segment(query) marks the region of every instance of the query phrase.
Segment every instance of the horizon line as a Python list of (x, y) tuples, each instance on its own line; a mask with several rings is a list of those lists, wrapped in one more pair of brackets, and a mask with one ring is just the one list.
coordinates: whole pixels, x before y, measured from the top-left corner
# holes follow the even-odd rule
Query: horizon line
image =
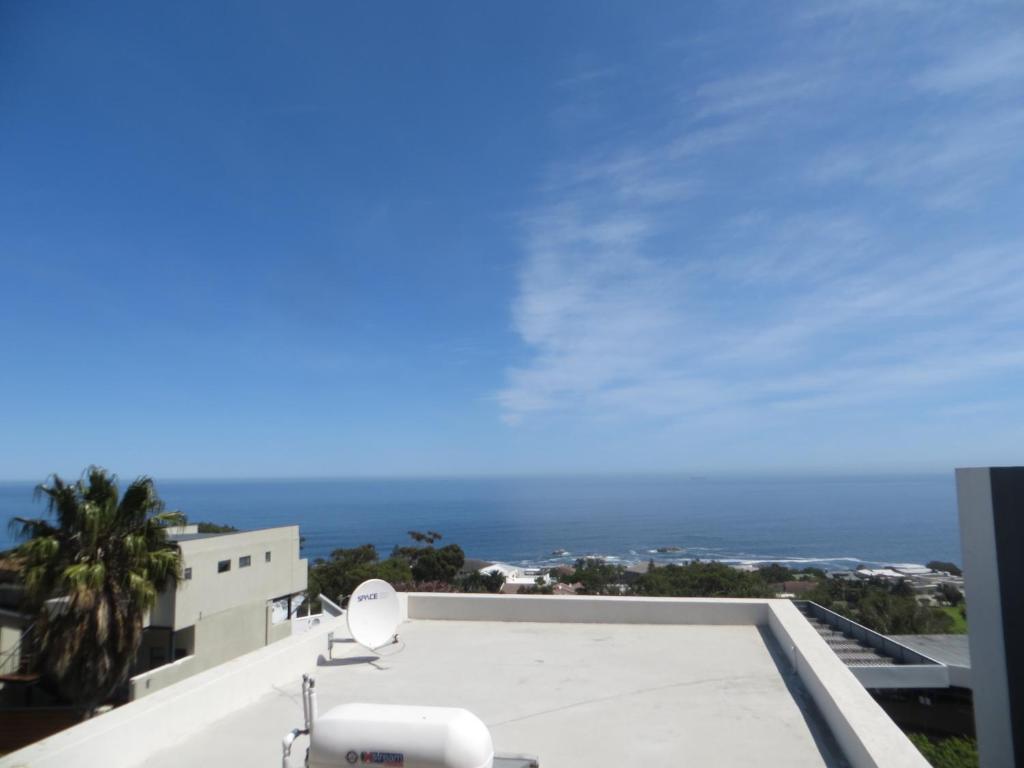
[[(958, 465), (945, 469), (904, 468), (890, 469), (869, 468), (857, 469), (834, 468), (822, 469), (762, 469), (690, 471), (683, 470), (561, 471), (486, 472), (452, 473), (371, 473), (328, 475), (276, 475), (160, 476), (156, 474), (134, 475), (150, 477), (157, 482), (322, 482), (388, 480), (402, 481), (411, 480), (531, 479), (543, 479), (576, 478), (580, 479), (647, 478), (682, 479), (694, 481), (735, 478), (805, 478), (809, 477), (832, 478), (934, 476), (949, 473), (951, 480), (955, 469), (962, 468)], [(20, 478), (0, 478), (0, 485), (38, 484), (43, 481)], [(114, 472), (122, 481), (129, 476)], [(82, 476), (63, 475), (65, 479)], [(48, 473), (46, 478), (60, 473)]]

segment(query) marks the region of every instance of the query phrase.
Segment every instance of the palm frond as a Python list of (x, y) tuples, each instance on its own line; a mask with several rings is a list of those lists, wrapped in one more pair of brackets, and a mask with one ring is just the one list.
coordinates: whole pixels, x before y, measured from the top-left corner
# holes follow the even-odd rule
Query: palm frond
[(47, 521), (43, 519), (37, 519), (18, 517), (13, 517), (8, 524), (8, 530), (12, 537), (20, 539), (29, 539), (44, 536), (55, 536), (58, 530)]
[[(141, 639), (143, 615), (153, 606), (160, 590), (180, 577), (181, 558), (178, 546), (167, 538), (166, 526), (183, 524), (184, 515), (166, 511), (150, 477), (139, 477), (120, 494), (116, 476), (93, 465), (72, 485), (54, 474), (36, 488), (36, 498), (45, 498), (50, 519), (15, 518), (10, 527), (25, 542), (17, 549), (24, 560), (25, 582), (39, 609), (41, 656), (45, 669), (61, 691), (88, 710), (101, 702), (127, 678)], [(52, 614), (43, 607), (44, 600), (59, 596), (67, 598), (63, 610)]]

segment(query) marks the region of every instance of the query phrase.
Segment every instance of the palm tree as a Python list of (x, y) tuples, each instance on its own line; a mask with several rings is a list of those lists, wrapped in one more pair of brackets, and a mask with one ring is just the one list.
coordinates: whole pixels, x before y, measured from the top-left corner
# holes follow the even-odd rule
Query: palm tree
[(25, 542), (20, 547), (28, 596), (38, 610), (37, 630), (42, 671), (61, 693), (79, 707), (86, 718), (127, 681), (142, 637), (143, 620), (163, 586), (177, 582), (181, 565), (179, 547), (167, 539), (166, 527), (186, 522), (180, 512), (166, 512), (150, 477), (138, 477), (120, 496), (116, 476), (92, 465), (77, 482), (67, 483), (55, 474), (36, 488), (36, 498), (45, 497), (51, 520), (15, 518), (11, 526)]

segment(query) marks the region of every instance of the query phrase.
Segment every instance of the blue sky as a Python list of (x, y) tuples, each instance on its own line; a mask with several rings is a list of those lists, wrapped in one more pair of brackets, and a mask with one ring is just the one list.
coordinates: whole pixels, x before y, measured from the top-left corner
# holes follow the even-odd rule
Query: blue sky
[(99, 462), (125, 476), (234, 477), (644, 471), (947, 471), (958, 465), (1021, 462), (1024, 444), (1024, 5), (852, 0), (809, 4), (729, 3), (346, 3), (321, 3), (3, 3), (0, 16), (0, 477), (34, 480)]

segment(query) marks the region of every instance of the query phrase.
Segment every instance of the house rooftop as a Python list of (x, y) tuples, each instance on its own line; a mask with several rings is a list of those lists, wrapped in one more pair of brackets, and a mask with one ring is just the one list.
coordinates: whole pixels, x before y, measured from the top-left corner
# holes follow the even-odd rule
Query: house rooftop
[(197, 524), (189, 524), (184, 526), (170, 527), (167, 532), (167, 538), (172, 541), (179, 542), (192, 541), (233, 536), (259, 534), (267, 534), (271, 532), (279, 532), (289, 528), (298, 530), (296, 526), (280, 526), (218, 532), (199, 532)]
[[(544, 768), (644, 765), (927, 766), (918, 753), (789, 601), (419, 594), (400, 595), (405, 620), (399, 627), (399, 642), (372, 654), (349, 639), (344, 620), (322, 619), (322, 625), (203, 673), (9, 756), (10, 765), (56, 766), (98, 764), (113, 766), (242, 765), (279, 766), (281, 736), (302, 724), (301, 674), (314, 675), (321, 715), (340, 703), (363, 702), (464, 707), (489, 726), (497, 752), (535, 755)], [(298, 742), (288, 765), (300, 766), (307, 740)]]
[(223, 536), (232, 534), (225, 532), (223, 533), (219, 532), (217, 533), (174, 533), (168, 534), (167, 538), (172, 541), (176, 542), (198, 540)]

